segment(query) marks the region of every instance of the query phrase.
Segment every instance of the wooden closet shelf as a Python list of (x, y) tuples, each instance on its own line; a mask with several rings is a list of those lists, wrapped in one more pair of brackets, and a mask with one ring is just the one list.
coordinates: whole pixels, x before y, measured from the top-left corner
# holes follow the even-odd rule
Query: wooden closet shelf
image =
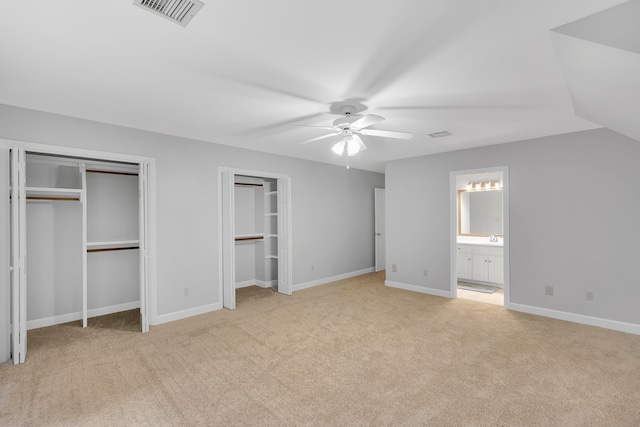
[(263, 240), (264, 238), (264, 236), (248, 236), (244, 237), (237, 237), (236, 236), (235, 241), (252, 241)]
[(39, 200), (60, 201), (80, 201), (80, 199), (79, 198), (65, 197), (49, 197), (31, 196), (27, 196), (26, 199), (29, 200)]
[(139, 246), (133, 246), (129, 247), (119, 247), (105, 248), (87, 249), (87, 253), (102, 252), (113, 251), (128, 250), (139, 249)]
[(140, 174), (133, 172), (128, 172), (110, 171), (87, 169), (86, 172), (89, 173), (98, 173), (107, 174), (122, 175), (137, 176)]

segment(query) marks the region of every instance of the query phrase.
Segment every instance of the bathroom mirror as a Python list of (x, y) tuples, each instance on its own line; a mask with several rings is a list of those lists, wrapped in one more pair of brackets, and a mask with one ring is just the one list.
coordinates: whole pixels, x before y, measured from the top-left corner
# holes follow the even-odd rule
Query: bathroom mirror
[(479, 191), (458, 190), (458, 235), (465, 236), (476, 236), (503, 235), (503, 195), (502, 188), (498, 188)]

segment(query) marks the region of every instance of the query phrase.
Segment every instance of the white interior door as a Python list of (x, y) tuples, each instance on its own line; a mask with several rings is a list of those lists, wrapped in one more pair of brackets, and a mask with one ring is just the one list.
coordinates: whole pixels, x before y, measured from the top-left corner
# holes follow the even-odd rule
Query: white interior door
[(149, 179), (148, 181), (149, 165), (146, 163), (140, 163), (138, 172), (139, 194), (139, 256), (140, 306), (140, 310), (142, 333), (149, 332), (148, 309), (149, 283), (149, 275), (150, 271), (149, 260), (149, 232), (148, 228), (149, 196)]
[(277, 183), (278, 189), (277, 193), (278, 231), (278, 292), (287, 295), (292, 295), (292, 255), (291, 248), (292, 244), (291, 231), (291, 205), (290, 182), (290, 178), (278, 178)]
[(386, 270), (386, 245), (385, 226), (386, 222), (385, 215), (385, 189), (377, 188), (376, 187), (374, 196), (375, 212), (375, 272)]
[(232, 171), (222, 171), (221, 181), (222, 207), (222, 253), (223, 261), (222, 265), (223, 289), (223, 307), (230, 309), (236, 309), (235, 286), (235, 240), (234, 235), (235, 231), (234, 218), (234, 175)]
[(12, 223), (11, 260), (12, 271), (11, 278), (12, 344), (13, 364), (24, 363), (26, 359), (27, 345), (27, 320), (26, 311), (27, 307), (26, 270), (26, 205), (25, 150), (20, 148), (12, 148), (11, 153), (11, 219)]

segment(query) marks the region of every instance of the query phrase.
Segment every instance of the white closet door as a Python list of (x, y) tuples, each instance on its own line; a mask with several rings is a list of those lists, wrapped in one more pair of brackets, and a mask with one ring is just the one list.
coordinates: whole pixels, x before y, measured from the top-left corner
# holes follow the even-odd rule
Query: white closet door
[(230, 171), (223, 171), (221, 176), (222, 212), (222, 240), (223, 262), (222, 270), (223, 276), (223, 307), (230, 309), (236, 309), (235, 286), (235, 251), (234, 228), (234, 174)]
[(11, 196), (12, 200), (11, 209), (12, 231), (12, 272), (11, 276), (12, 310), (12, 351), (14, 364), (24, 363), (26, 359), (27, 345), (27, 320), (26, 311), (27, 305), (26, 270), (26, 180), (25, 151), (20, 148), (13, 148), (11, 152)]
[(279, 178), (277, 181), (278, 190), (277, 197), (278, 209), (277, 207), (278, 217), (278, 292), (283, 294), (292, 295), (292, 259), (291, 246), (292, 242), (291, 235), (291, 207), (290, 180), (287, 178)]
[(142, 332), (149, 332), (148, 309), (149, 277), (150, 268), (149, 265), (149, 226), (148, 222), (149, 200), (149, 179), (148, 181), (149, 166), (146, 162), (139, 165), (139, 260), (140, 264), (139, 268), (140, 282), (140, 311)]
[(374, 191), (375, 217), (375, 272), (386, 270), (386, 246), (385, 223), (385, 189), (377, 188)]

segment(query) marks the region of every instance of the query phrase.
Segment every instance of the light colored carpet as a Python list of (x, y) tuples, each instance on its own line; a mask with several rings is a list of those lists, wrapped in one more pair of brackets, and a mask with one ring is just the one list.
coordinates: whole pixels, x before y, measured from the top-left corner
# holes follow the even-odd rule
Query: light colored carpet
[(253, 287), (238, 291), (238, 310), (224, 310), (155, 327), (147, 334), (138, 333), (137, 312), (96, 318), (85, 331), (74, 323), (29, 331), (29, 352), (26, 364), (15, 367), (0, 367), (0, 425), (181, 425), (340, 426), (378, 425), (557, 426), (587, 425), (640, 426), (640, 336), (507, 311), (502, 307), (460, 299), (452, 300), (384, 287), (382, 277), (374, 273), (301, 291), (289, 297)]

